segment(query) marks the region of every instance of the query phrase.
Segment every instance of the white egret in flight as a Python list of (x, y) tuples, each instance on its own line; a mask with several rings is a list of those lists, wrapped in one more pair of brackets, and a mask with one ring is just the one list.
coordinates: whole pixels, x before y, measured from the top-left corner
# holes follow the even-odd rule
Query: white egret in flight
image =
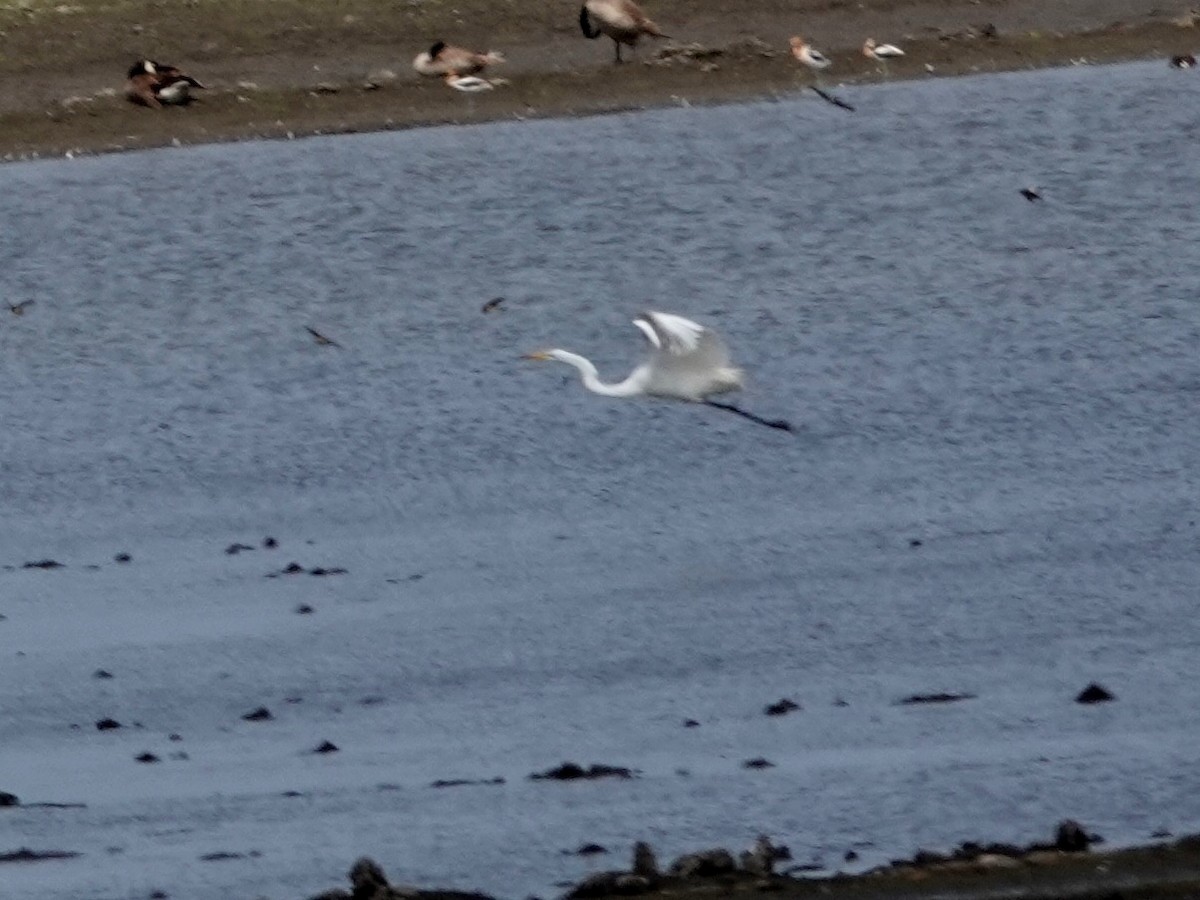
[(561, 349), (552, 349), (525, 354), (524, 359), (555, 360), (573, 366), (580, 372), (584, 386), (596, 394), (614, 397), (646, 395), (696, 402), (735, 413), (760, 424), (787, 431), (793, 430), (786, 420), (765, 419), (731, 404), (720, 403), (708, 398), (714, 395), (739, 390), (743, 382), (743, 371), (733, 366), (725, 343), (715, 332), (681, 316), (657, 312), (645, 312), (632, 321), (646, 335), (652, 346), (651, 355), (622, 381), (615, 383), (603, 383), (594, 364), (580, 355)]

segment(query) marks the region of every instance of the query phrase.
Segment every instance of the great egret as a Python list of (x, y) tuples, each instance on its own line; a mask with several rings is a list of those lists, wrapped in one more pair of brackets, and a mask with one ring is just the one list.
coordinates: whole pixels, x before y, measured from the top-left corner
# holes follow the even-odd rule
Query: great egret
[(645, 312), (632, 321), (645, 335), (652, 346), (651, 355), (622, 381), (610, 384), (600, 381), (596, 366), (580, 355), (561, 349), (552, 349), (525, 354), (524, 358), (535, 360), (555, 360), (572, 366), (580, 372), (584, 386), (596, 394), (613, 397), (648, 395), (700, 403), (737, 414), (757, 423), (783, 430), (792, 430), (789, 422), (763, 418), (733, 405), (711, 401), (710, 396), (742, 389), (743, 371), (733, 366), (726, 345), (717, 333), (681, 316), (658, 312)]
[(449, 75), (477, 75), (490, 65), (505, 62), (505, 56), (497, 51), (479, 53), (465, 48), (447, 44), (439, 40), (426, 51), (419, 54), (414, 58), (413, 67), (420, 75), (442, 77)]
[(615, 63), (621, 63), (621, 44), (635, 47), (642, 35), (660, 38), (668, 38), (654, 22), (649, 19), (633, 0), (585, 0), (579, 15), (579, 23), (583, 34), (590, 39), (596, 39), (602, 34), (609, 36), (615, 43)]

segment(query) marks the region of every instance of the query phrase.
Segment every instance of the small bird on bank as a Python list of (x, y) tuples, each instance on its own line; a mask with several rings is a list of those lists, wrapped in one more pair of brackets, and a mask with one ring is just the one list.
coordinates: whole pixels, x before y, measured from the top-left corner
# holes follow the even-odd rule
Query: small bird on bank
[(862, 53), (866, 57), (882, 64), (883, 71), (886, 77), (888, 73), (888, 59), (906, 56), (904, 51), (892, 44), (877, 44), (874, 38), (867, 38), (862, 47)]
[(1196, 67), (1196, 58), (1190, 54), (1174, 55), (1170, 60), (1170, 66), (1174, 68), (1185, 69), (1190, 69)]
[(35, 301), (31, 299), (15, 304), (9, 304), (9, 308), (11, 313), (16, 316), (22, 316), (28, 307), (34, 305)]
[(831, 66), (831, 60), (806, 41), (801, 35), (795, 35), (790, 38), (791, 53), (796, 60), (818, 74)]
[(329, 338), (310, 326), (305, 326), (307, 331), (313, 338), (315, 343), (321, 346), (331, 346), (341, 348), (339, 343)]
[(716, 332), (678, 315), (656, 312), (645, 312), (632, 321), (645, 335), (652, 347), (651, 356), (622, 381), (615, 383), (601, 382), (594, 364), (584, 357), (562, 349), (551, 349), (525, 354), (524, 359), (560, 361), (579, 370), (585, 388), (600, 395), (612, 397), (653, 396), (700, 403), (737, 414), (757, 423), (782, 430), (793, 430), (787, 421), (765, 419), (736, 406), (711, 400), (711, 396), (742, 389), (744, 377), (742, 370), (733, 366), (725, 343)]
[(492, 65), (505, 62), (505, 58), (502, 53), (492, 50), (482, 53), (449, 44), (439, 40), (427, 50), (417, 55), (413, 62), (413, 68), (420, 74), (425, 76), (442, 77), (449, 75), (466, 76), (477, 75)]
[(582, 32), (587, 39), (595, 39), (605, 34), (614, 41), (615, 53), (615, 63), (622, 64), (621, 47), (624, 43), (634, 49), (642, 36), (664, 39), (669, 37), (631, 0), (587, 0), (580, 9), (579, 24)]
[(128, 69), (125, 92), (127, 99), (134, 103), (158, 109), (166, 105), (185, 105), (193, 99), (190, 93), (192, 88), (204, 89), (205, 85), (175, 66), (162, 64), (150, 59), (141, 59)]
[(1020, 194), (1026, 199), (1031, 202), (1039, 201), (1043, 198), (1040, 193), (1031, 187), (1027, 187), (1020, 190)]

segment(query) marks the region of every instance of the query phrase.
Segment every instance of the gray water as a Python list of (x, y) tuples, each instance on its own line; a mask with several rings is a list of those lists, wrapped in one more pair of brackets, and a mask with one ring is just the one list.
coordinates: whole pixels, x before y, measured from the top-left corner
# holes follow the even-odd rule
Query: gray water
[[(1159, 63), (844, 88), (853, 116), (808, 96), (728, 107), (166, 151), (1, 167), (0, 295), (37, 304), (0, 326), (0, 511), (0, 616), (0, 787), (30, 799), (87, 801), (87, 810), (0, 810), (0, 851), (23, 845), (81, 850), (80, 860), (10, 870), (14, 886), (46, 898), (172, 896), (300, 898), (339, 883), (355, 855), (370, 852), (399, 880), (544, 896), (589, 865), (558, 852), (594, 840), (619, 851), (646, 837), (667, 854), (769, 834), (833, 872), (853, 847), (867, 864), (968, 839), (1034, 840), (1071, 815), (1120, 844), (1200, 826), (1196, 765), (1197, 444), (1197, 82)], [(520, 361), (521, 352), (557, 345), (591, 356), (610, 379), (622, 378), (642, 352), (630, 317), (645, 307), (681, 313), (721, 330), (751, 380), (739, 403), (798, 426), (789, 436), (695, 405), (591, 397), (566, 367)], [(566, 759), (634, 766), (638, 780), (577, 785), (530, 783), (523, 776)], [(339, 579), (263, 579), (289, 560), (349, 568)], [(140, 749), (169, 753), (174, 731), (190, 759), (155, 768), (131, 762)], [(898, 705), (906, 694), (968, 692), (978, 699), (931, 707)], [(1092, 679), (1116, 692), (1117, 703), (1085, 708), (1071, 700)], [(284, 549), (224, 556), (224, 545), (268, 534)], [(431, 790), (433, 778), (496, 776), (506, 785)], [(106, 714), (144, 726), (99, 736), (89, 724)], [(21, 562), (49, 556), (70, 563), (63, 572), (22, 571)], [(771, 720), (761, 708), (786, 695), (805, 709)], [(265, 702), (278, 721), (250, 726), (237, 716)], [(222, 849), (262, 856), (213, 864), (198, 857)], [(327, 759), (302, 753), (325, 737), (343, 747)], [(343, 350), (313, 345), (305, 324), (336, 338)], [(758, 755), (777, 765), (755, 773), (740, 763)], [(89, 677), (100, 665), (120, 673), (111, 685)]]

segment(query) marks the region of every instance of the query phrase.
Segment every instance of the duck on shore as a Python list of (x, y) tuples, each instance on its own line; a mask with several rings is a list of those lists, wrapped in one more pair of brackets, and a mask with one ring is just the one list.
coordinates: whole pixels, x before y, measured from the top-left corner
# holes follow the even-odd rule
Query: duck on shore
[(643, 35), (658, 38), (669, 37), (631, 0), (586, 0), (580, 9), (579, 22), (582, 33), (589, 39), (595, 39), (605, 34), (614, 41), (616, 64), (622, 63), (621, 52), (622, 44), (635, 47)]
[(125, 95), (131, 102), (153, 108), (161, 108), (165, 105), (185, 105), (193, 99), (190, 93), (192, 88), (204, 89), (205, 85), (175, 66), (162, 64), (150, 59), (141, 59), (131, 66), (127, 73)]

